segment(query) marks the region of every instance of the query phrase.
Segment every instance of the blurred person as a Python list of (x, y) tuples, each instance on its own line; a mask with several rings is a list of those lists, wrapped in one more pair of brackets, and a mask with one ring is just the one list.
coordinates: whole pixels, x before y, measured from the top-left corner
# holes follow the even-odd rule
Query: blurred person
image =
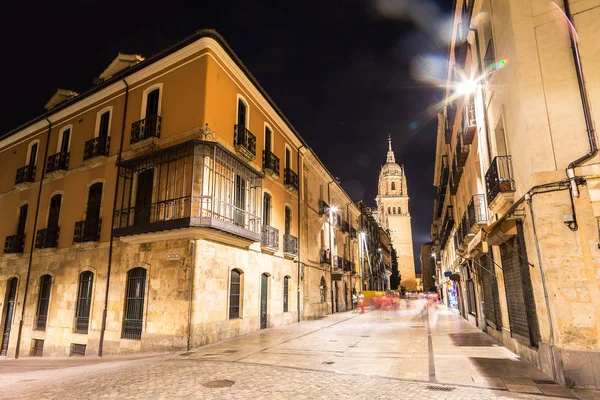
[(363, 313), (365, 312), (365, 306), (364, 295), (361, 291), (358, 296), (358, 305), (360, 309), (360, 312)]

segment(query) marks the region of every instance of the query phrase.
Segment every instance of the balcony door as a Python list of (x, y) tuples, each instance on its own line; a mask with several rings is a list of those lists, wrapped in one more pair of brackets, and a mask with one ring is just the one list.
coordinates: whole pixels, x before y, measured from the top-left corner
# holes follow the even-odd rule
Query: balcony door
[(285, 234), (290, 235), (291, 231), (291, 221), (292, 215), (291, 217), (292, 212), (291, 208), (286, 206), (285, 209), (285, 226), (284, 224), (285, 230)]
[(5, 317), (3, 334), (2, 339), (2, 343), (0, 349), (0, 356), (6, 356), (7, 354), (9, 341), (12, 322), (14, 312), (14, 308), (16, 299), (16, 295), (18, 280), (15, 276), (14, 278), (10, 279), (8, 287), (7, 302), (6, 301), (7, 307)]
[(147, 118), (153, 116), (157, 116), (158, 114), (159, 99), (160, 89), (154, 89), (147, 95), (146, 110), (145, 117)]
[(31, 146), (30, 155), (28, 162), (28, 164), (31, 169), (35, 166), (36, 162), (38, 147), (38, 143), (36, 143)]
[(135, 224), (137, 225), (151, 222), (150, 221), (151, 208), (152, 200), (152, 194), (154, 178), (154, 169), (146, 169), (138, 174), (138, 177), (136, 190), (135, 213)]
[(266, 151), (267, 152), (271, 152), (272, 140), (272, 134), (271, 130), (267, 127), (265, 129), (265, 143), (264, 148)]
[(241, 227), (245, 227), (245, 221), (246, 199), (246, 182), (241, 176), (236, 174), (235, 177), (234, 207), (233, 216), (234, 224)]
[(58, 227), (59, 223), (60, 210), (62, 198), (62, 195), (58, 194), (51, 198), (49, 212), (47, 228), (54, 228)]
[(19, 215), (17, 231), (17, 236), (22, 237), (25, 235), (26, 223), (27, 222), (28, 204), (24, 204), (26, 205), (21, 206), (19, 211)]
[(70, 150), (68, 148), (70, 137), (70, 129), (66, 129), (62, 134), (62, 137), (60, 147), (60, 153), (66, 153)]
[(287, 169), (291, 169), (291, 152), (289, 148), (286, 148), (285, 151), (285, 168)]
[(111, 111), (107, 111), (102, 114), (100, 118), (99, 131), (98, 130), (99, 135), (98, 136), (105, 139), (108, 135), (109, 126), (110, 112)]
[(246, 125), (246, 119), (247, 109), (245, 104), (240, 98), (238, 101), (238, 118), (237, 125), (245, 127)]
[(261, 274), (261, 289), (260, 312), (260, 329), (264, 329), (267, 328), (267, 323), (268, 301), (268, 288), (269, 276), (266, 274)]
[(86, 212), (86, 220), (96, 220), (100, 218), (100, 210), (102, 194), (103, 184), (99, 182), (90, 186), (88, 194), (88, 200)]

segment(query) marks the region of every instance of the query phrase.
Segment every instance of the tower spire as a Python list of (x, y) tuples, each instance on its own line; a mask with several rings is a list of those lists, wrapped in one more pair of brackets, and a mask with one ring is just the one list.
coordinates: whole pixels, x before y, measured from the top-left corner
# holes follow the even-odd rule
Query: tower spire
[(388, 135), (388, 147), (387, 158), (386, 162), (389, 163), (395, 163), (395, 158), (394, 153), (392, 149), (391, 140), (391, 135)]

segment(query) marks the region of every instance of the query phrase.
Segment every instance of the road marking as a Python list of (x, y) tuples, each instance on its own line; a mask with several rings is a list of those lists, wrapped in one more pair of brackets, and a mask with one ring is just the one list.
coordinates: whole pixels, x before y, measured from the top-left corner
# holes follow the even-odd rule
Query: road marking
[(429, 311), (427, 307), (426, 318), (426, 324), (428, 344), (428, 353), (429, 375), (429, 382), (436, 382), (436, 376), (434, 360), (433, 347), (432, 341), (431, 330), (429, 319)]

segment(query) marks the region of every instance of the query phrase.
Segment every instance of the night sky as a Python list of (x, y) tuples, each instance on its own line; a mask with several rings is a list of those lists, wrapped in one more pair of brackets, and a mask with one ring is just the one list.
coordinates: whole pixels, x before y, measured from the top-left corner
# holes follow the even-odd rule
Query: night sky
[(423, 75), (444, 78), (443, 59), (447, 57), (447, 35), (451, 0), (357, 0), (201, 1), (127, 4), (86, 0), (69, 5), (63, 2), (11, 2), (0, 28), (3, 37), (4, 71), (4, 111), (0, 121), (0, 133), (5, 133), (42, 113), (44, 105), (58, 87), (83, 92), (92, 86), (92, 80), (121, 52), (151, 56), (202, 28), (213, 28), (220, 32), (303, 137), (355, 201), (361, 199), (374, 206), (379, 168), (385, 163), (388, 133), (392, 138), (397, 163), (404, 164), (408, 182), (416, 267), (420, 268), (419, 245), (428, 241), (435, 191), (432, 185), (436, 131), (435, 106), (442, 100), (442, 90), (430, 79), (423, 79)]

